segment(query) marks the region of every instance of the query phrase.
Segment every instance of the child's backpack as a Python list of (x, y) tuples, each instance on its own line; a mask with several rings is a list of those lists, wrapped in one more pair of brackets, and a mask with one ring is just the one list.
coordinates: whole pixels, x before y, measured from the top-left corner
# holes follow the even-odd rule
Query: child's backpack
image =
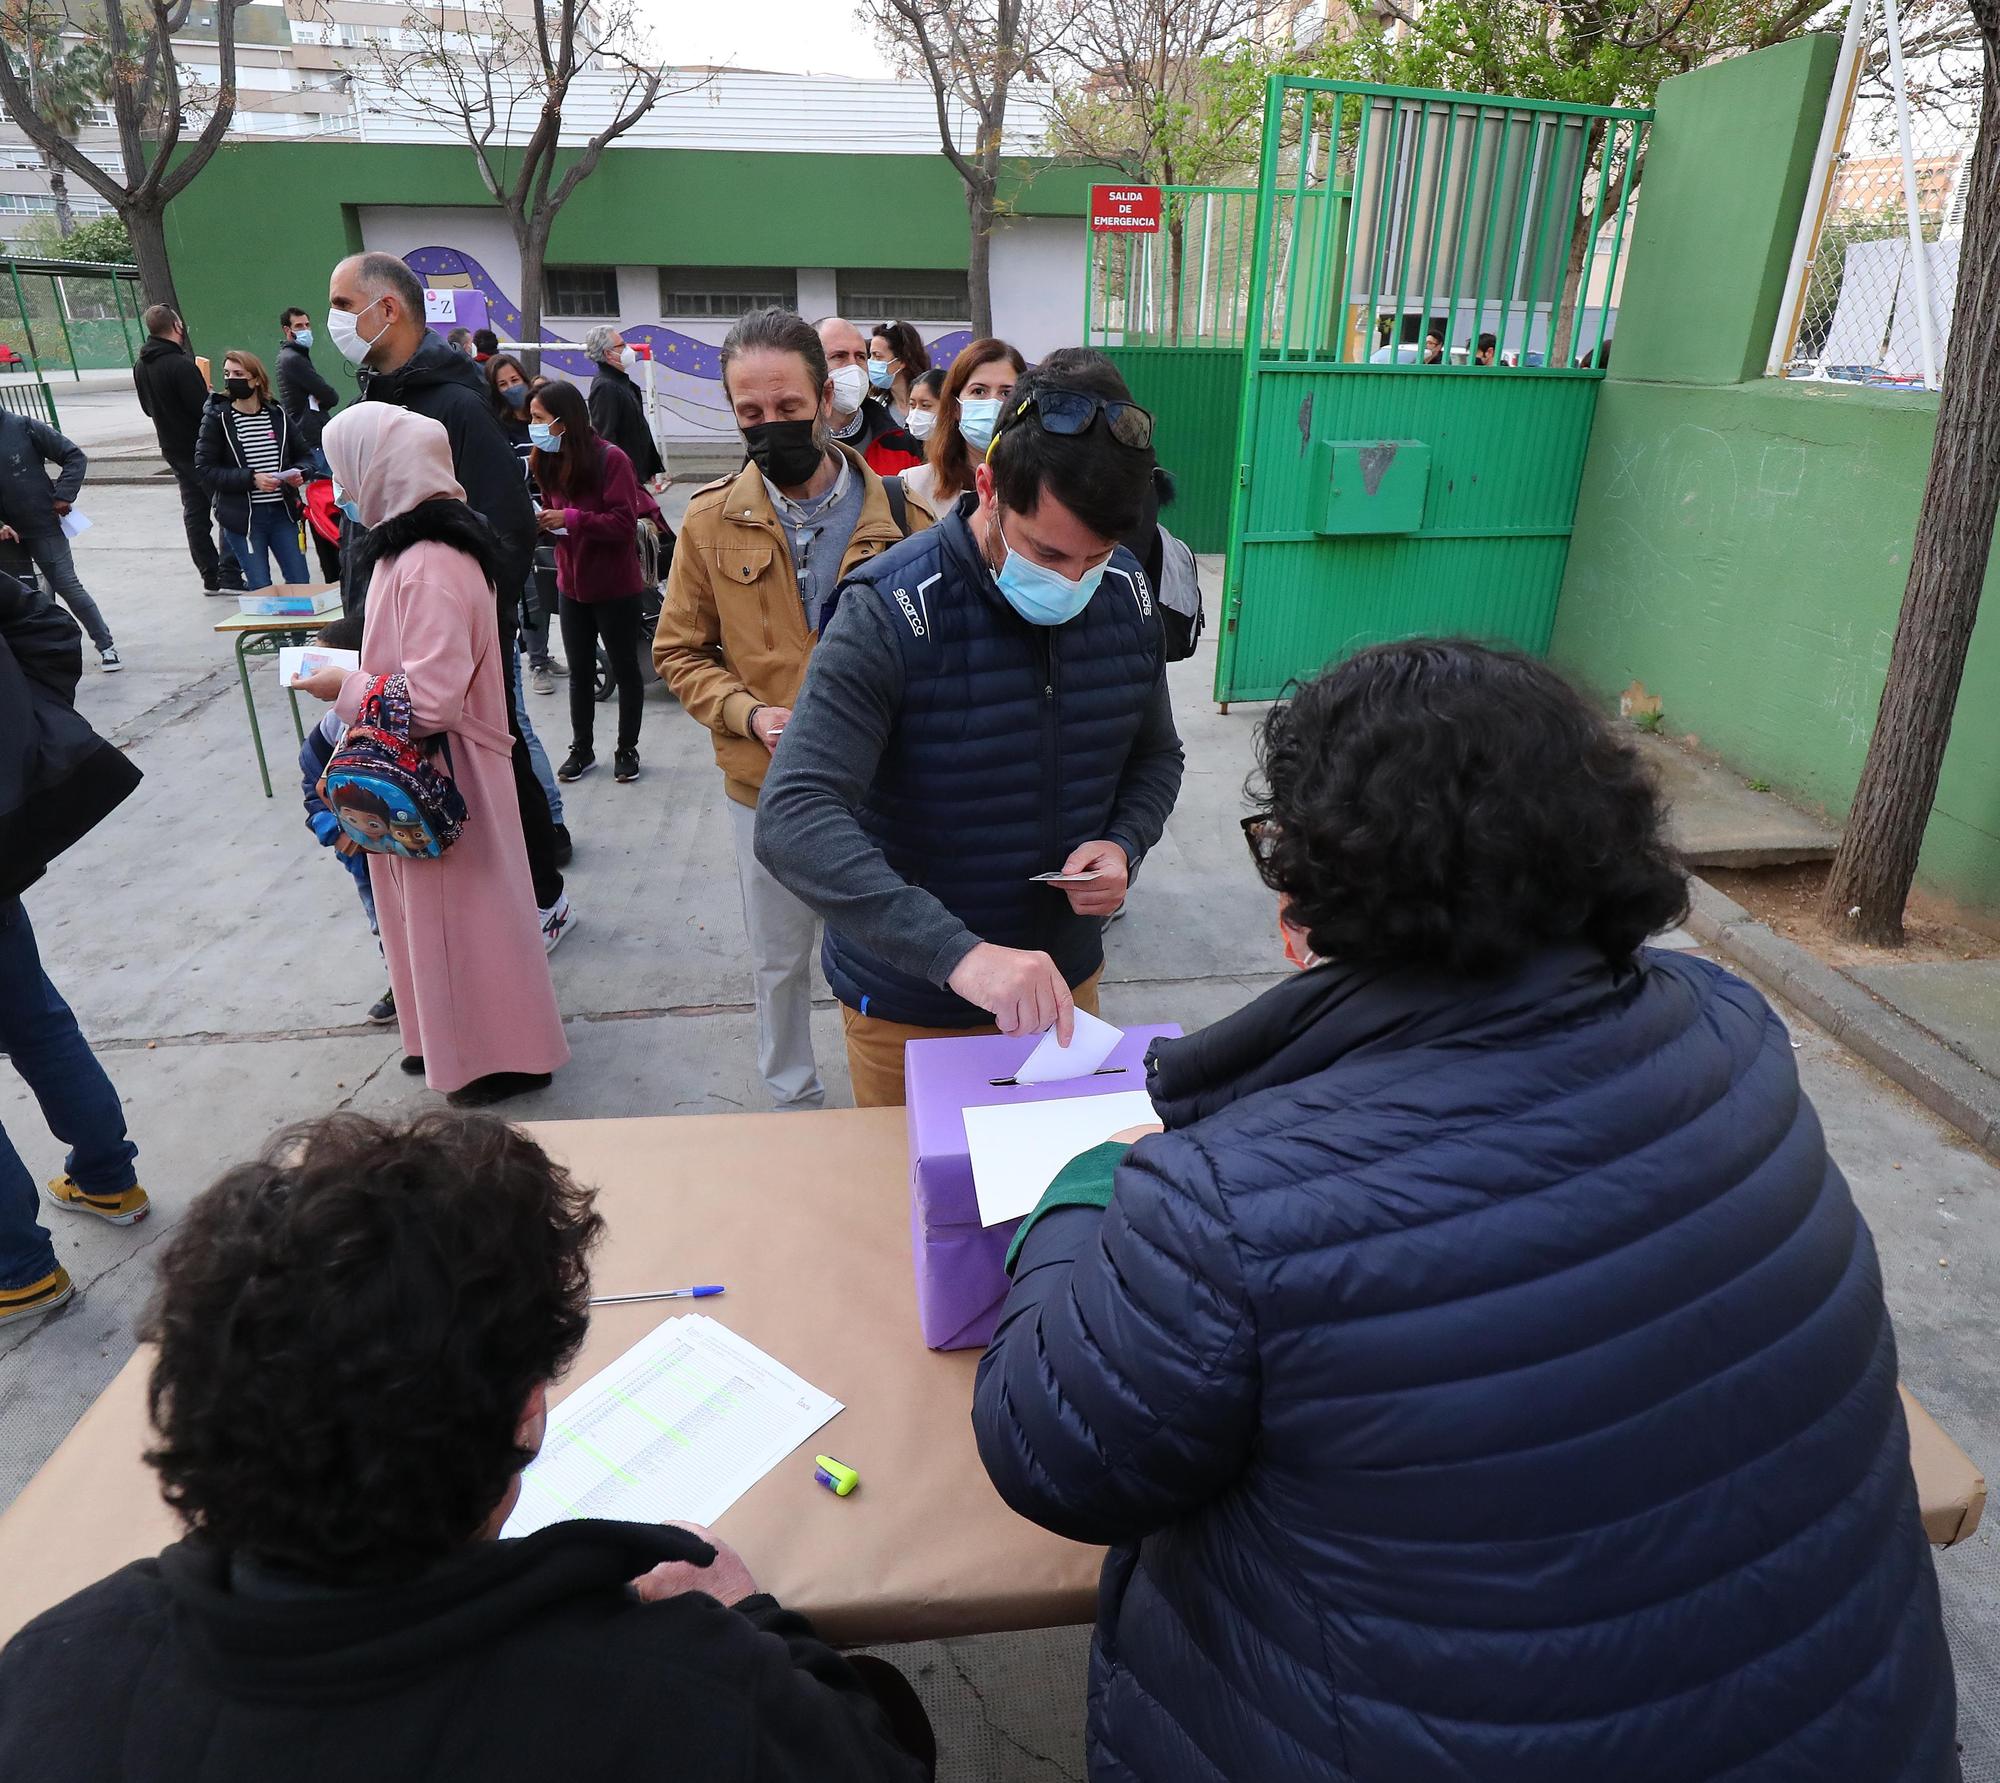
[(438, 770), (410, 735), (410, 708), (405, 677), (400, 673), (375, 678), (361, 704), (359, 715), (329, 759), (324, 778), (326, 804), (350, 838), (368, 852), (422, 859), (439, 857), (457, 838), (469, 815), (455, 782)]

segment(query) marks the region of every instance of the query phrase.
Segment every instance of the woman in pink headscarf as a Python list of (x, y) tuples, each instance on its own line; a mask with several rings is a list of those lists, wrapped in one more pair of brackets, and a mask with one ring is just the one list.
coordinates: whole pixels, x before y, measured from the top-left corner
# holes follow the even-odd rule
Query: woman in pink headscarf
[(457, 840), (436, 860), (370, 854), (370, 872), (405, 1054), (403, 1065), (461, 1106), (483, 1106), (545, 1085), (569, 1056), (540, 930), (516, 801), (493, 590), (495, 543), (454, 477), (446, 429), (438, 422), (385, 403), (362, 403), (335, 416), (321, 441), (344, 502), (367, 531), (360, 564), (369, 577), (360, 671), (324, 670), (299, 682), (353, 723), (374, 677), (401, 672), (407, 679), (413, 739), (443, 735), (433, 762), (456, 780), (470, 814)]

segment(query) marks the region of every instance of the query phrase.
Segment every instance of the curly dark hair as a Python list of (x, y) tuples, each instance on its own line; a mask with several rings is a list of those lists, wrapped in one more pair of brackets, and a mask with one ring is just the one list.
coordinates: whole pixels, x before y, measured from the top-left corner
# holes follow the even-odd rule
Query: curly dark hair
[(1269, 811), (1259, 855), (1263, 880), (1289, 901), (1291, 922), (1305, 930), (1316, 954), (1342, 962), (1424, 966), (1467, 975), (1501, 974), (1544, 946), (1582, 940), (1618, 961), (1687, 911), (1686, 876), (1664, 838), (1662, 801), (1637, 752), (1553, 670), (1528, 656), (1455, 640), (1418, 640), (1369, 648), (1293, 690), (1263, 723), (1250, 797)]
[(528, 1459), (514, 1440), (528, 1395), (571, 1361), (588, 1327), (588, 1254), (603, 1230), (592, 1197), (527, 1137), (494, 1117), (438, 1112), (395, 1126), (346, 1112), (288, 1130), (197, 1198), (165, 1248), (144, 1335), (159, 1347), (148, 1390), (159, 1443), (145, 1456), (189, 1530), (309, 1578), (354, 1583), (403, 1578), (470, 1542)]

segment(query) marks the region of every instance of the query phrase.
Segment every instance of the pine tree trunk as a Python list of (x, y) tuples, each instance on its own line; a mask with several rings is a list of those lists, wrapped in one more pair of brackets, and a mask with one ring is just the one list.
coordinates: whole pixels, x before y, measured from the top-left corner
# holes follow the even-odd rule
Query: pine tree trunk
[(2000, 307), (2000, 104), (1993, 41), (1986, 46), (1981, 123), (1972, 158), (1956, 296), (1934, 447), (1913, 543), (1909, 577), (1871, 744), (1819, 913), (1829, 928), (1867, 942), (1894, 946), (1903, 940), (1902, 918), (1934, 799), (1991, 549), (2000, 494), (2000, 330), (1992, 322)]
[(50, 153), (43, 151), (41, 156), (48, 178), (60, 234), (66, 239), (75, 231), (76, 220), (69, 196), (66, 175), (61, 163)]
[(179, 311), (179, 303), (167, 251), (164, 230), (164, 206), (143, 208), (127, 205), (119, 209), (130, 240), (146, 304), (163, 303)]
[(967, 201), (969, 218), (968, 279), (972, 333), (976, 339), (993, 335), (991, 288), (991, 234), (994, 221), (994, 210), (990, 196), (968, 184)]

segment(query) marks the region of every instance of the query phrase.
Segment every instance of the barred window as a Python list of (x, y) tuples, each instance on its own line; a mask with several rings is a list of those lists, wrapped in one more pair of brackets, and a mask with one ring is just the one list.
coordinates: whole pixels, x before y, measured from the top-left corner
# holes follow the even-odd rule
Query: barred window
[(658, 271), (660, 313), (665, 318), (735, 320), (754, 310), (769, 307), (797, 309), (797, 268), (662, 266)]
[(615, 267), (607, 265), (547, 266), (544, 284), (544, 309), (547, 314), (569, 317), (615, 317), (618, 313), (618, 285)]
[(836, 278), (838, 313), (858, 324), (895, 320), (935, 323), (970, 323), (969, 281), (964, 270), (869, 268), (837, 271)]

